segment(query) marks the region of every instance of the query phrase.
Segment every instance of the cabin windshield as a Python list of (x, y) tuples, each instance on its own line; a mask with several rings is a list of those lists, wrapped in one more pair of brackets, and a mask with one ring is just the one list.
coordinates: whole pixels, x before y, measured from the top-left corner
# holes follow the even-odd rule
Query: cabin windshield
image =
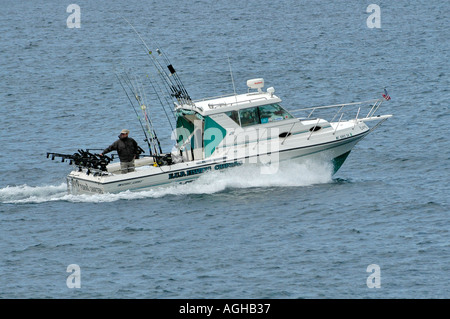
[[(261, 124), (295, 118), (285, 110), (278, 104), (274, 104), (269, 104), (251, 108), (241, 109), (239, 112), (240, 125), (243, 127), (254, 125)], [(237, 121), (233, 117), (233, 120)]]

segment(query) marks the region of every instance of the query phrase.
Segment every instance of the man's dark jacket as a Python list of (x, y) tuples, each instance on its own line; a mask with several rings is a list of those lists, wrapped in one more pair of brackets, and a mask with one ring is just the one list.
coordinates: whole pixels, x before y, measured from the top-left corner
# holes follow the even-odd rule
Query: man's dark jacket
[(128, 137), (124, 139), (119, 139), (103, 151), (103, 155), (114, 150), (118, 151), (119, 158), (121, 162), (131, 162), (133, 159), (139, 155), (139, 151), (137, 142), (133, 139), (129, 137)]

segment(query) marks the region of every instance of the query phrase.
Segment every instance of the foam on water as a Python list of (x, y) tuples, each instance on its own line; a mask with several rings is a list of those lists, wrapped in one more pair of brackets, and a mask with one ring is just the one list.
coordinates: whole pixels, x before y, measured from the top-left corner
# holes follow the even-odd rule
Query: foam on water
[(68, 194), (66, 184), (37, 186), (22, 185), (18, 186), (10, 186), (0, 189), (0, 202), (12, 204), (41, 203), (55, 201), (82, 202), (112, 202), (120, 200), (132, 200), (148, 198), (157, 198), (169, 195), (212, 194), (232, 188), (275, 187), (299, 187), (332, 182), (332, 169), (331, 164), (322, 162), (308, 161), (303, 163), (287, 162), (281, 166), (269, 168), (258, 165), (245, 166), (237, 167), (223, 171), (216, 171), (208, 172), (192, 182), (184, 184), (177, 184), (136, 192), (127, 191), (115, 194), (86, 194), (76, 195)]
[(64, 183), (58, 185), (28, 186), (30, 185), (9, 186), (0, 189), (0, 203), (21, 203), (36, 202), (34, 203), (45, 202), (51, 200), (57, 200), (67, 194), (67, 185)]

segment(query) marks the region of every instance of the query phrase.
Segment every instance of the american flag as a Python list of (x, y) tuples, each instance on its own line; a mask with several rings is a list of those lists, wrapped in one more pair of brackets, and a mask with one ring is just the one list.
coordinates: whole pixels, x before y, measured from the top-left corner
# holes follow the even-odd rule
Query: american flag
[(386, 101), (387, 99), (387, 101), (391, 99), (391, 98), (388, 93), (385, 87), (384, 90), (384, 94), (382, 94), (383, 98), (385, 98)]

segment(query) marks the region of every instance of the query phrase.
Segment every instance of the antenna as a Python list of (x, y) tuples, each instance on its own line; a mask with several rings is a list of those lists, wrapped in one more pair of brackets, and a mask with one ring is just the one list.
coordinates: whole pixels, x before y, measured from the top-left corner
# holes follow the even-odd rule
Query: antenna
[(228, 61), (230, 72), (230, 74), (232, 82), (234, 93), (236, 100), (237, 103), (237, 97), (235, 85), (233, 76), (231, 64), (230, 59), (228, 53), (227, 55)]

